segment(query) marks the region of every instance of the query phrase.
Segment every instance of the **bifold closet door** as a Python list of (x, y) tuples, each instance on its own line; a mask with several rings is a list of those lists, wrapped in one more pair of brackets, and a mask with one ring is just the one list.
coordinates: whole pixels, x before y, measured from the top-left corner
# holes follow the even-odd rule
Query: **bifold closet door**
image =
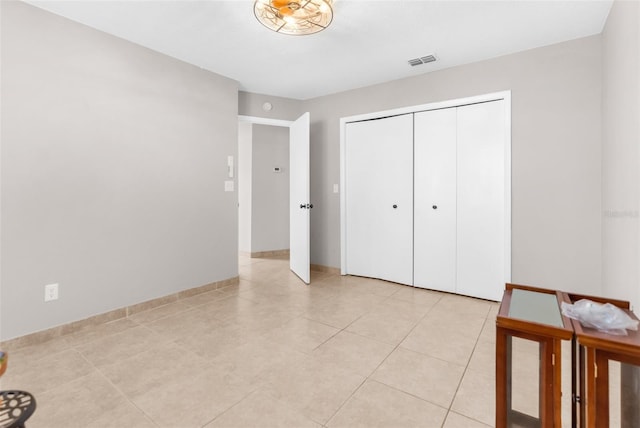
[(456, 292), (456, 114), (456, 107), (415, 113), (415, 127), (414, 202), (415, 206), (414, 223), (415, 235), (414, 240), (414, 286), (450, 292)]
[(499, 301), (503, 292), (505, 280), (505, 227), (506, 217), (505, 204), (506, 144), (507, 140), (505, 122), (504, 101), (501, 100), (457, 107), (457, 293)]
[(403, 115), (346, 124), (346, 146), (345, 151), (346, 173), (345, 179), (346, 215), (346, 274), (378, 278), (405, 284), (413, 284), (413, 114)]

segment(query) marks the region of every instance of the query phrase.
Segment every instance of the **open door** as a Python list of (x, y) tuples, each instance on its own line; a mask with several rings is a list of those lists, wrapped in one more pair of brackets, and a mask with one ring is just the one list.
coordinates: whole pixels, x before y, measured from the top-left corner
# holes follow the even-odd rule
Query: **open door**
[(313, 206), (310, 201), (310, 173), (309, 152), (310, 130), (310, 115), (307, 111), (290, 126), (290, 262), (290, 269), (306, 283), (310, 284), (310, 211)]

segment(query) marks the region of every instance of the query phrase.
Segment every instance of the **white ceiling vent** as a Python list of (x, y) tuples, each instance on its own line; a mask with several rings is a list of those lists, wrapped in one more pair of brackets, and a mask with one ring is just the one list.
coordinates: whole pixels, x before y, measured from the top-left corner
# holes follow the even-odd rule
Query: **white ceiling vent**
[(430, 55), (429, 55), (418, 58), (408, 60), (408, 62), (411, 66), (415, 66), (432, 62), (436, 61), (436, 57), (432, 54)]

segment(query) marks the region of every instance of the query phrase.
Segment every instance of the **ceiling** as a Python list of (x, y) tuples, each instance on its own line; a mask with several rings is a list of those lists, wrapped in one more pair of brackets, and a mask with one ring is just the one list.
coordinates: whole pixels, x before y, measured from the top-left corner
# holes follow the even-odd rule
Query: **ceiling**
[[(275, 33), (262, 26), (253, 16), (253, 0), (222, 1), (160, 0), (116, 1), (77, 0), (73, 1), (27, 0), (33, 5), (238, 81), (241, 90), (302, 100), (424, 73), (600, 33), (610, 9), (613, 0), (462, 1), (400, 0), (390, 1), (334, 0), (334, 21), (328, 29), (309, 36), (291, 36)], [(407, 60), (435, 53), (437, 62), (410, 67)]]

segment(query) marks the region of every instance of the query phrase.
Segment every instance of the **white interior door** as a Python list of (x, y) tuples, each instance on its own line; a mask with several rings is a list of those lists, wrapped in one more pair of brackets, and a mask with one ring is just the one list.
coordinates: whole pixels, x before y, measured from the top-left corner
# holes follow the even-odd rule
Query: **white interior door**
[(456, 292), (456, 140), (457, 136), (456, 123), (456, 107), (415, 113), (414, 202), (415, 206), (414, 223), (415, 236), (414, 249), (414, 286), (450, 292)]
[(458, 136), (457, 180), (457, 293), (499, 301), (504, 288), (506, 270), (505, 266), (506, 200), (505, 191), (507, 140), (505, 121), (504, 101), (500, 100), (459, 107), (457, 111)]
[(346, 127), (345, 167), (346, 227), (346, 274), (378, 278), (405, 284), (413, 284), (413, 114), (396, 116), (367, 121), (348, 123)]
[(310, 113), (306, 112), (290, 126), (290, 251), (290, 269), (306, 283), (310, 284), (310, 210), (312, 206), (310, 200), (310, 169), (309, 158)]

